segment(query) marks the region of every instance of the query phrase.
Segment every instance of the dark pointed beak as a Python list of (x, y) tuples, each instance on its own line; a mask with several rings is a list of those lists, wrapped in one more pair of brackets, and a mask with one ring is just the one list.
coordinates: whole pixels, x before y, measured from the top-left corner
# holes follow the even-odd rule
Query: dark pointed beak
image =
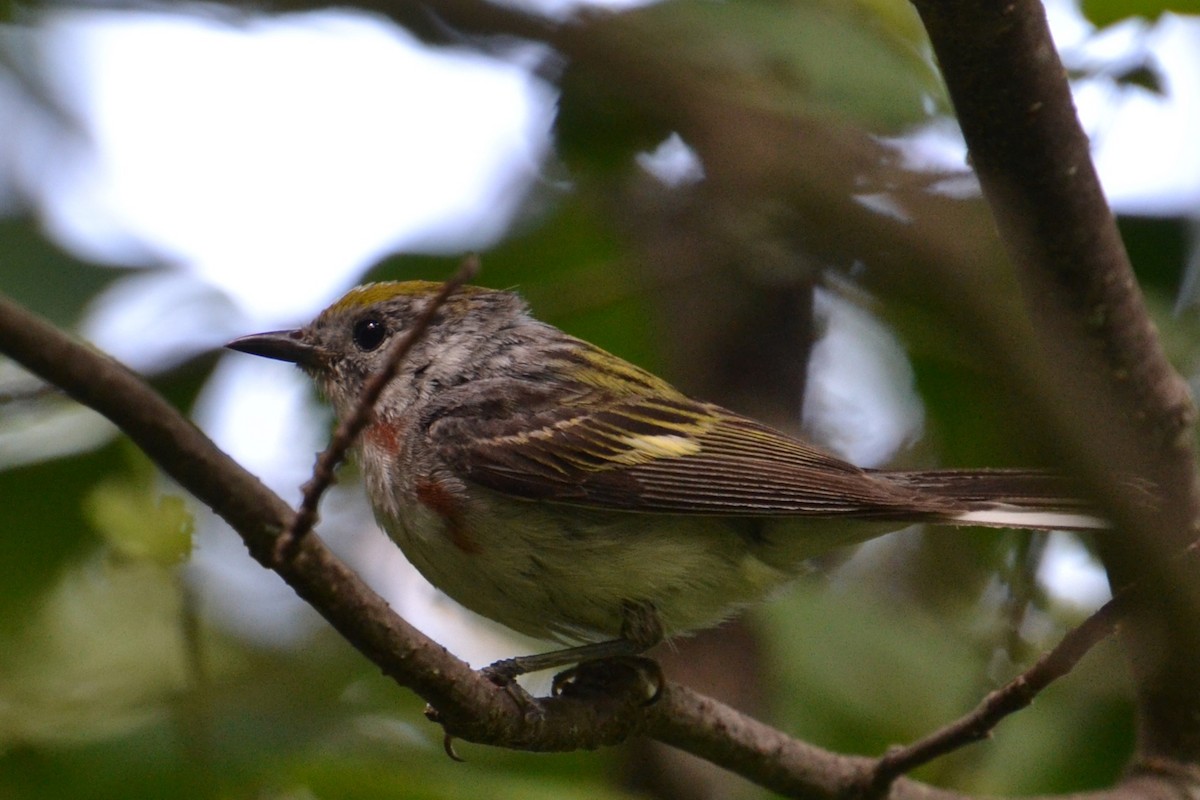
[(250, 354), (291, 363), (310, 368), (319, 366), (322, 362), (322, 349), (306, 341), (301, 330), (283, 330), (249, 335), (238, 338), (226, 344), (227, 348)]

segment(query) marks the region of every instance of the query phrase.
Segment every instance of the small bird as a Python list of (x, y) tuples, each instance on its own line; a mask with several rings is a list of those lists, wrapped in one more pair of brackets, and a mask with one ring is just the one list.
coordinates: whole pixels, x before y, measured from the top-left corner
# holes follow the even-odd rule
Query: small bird
[[(689, 398), (663, 379), (533, 317), (516, 293), (467, 286), (450, 295), (385, 388), (355, 452), (379, 524), (428, 580), (467, 608), (523, 633), (575, 646), (498, 662), (487, 673), (501, 683), (520, 674), (603, 658), (637, 656), (666, 637), (714, 625), (801, 573), (807, 559), (841, 546), (867, 540), (915, 523), (1078, 530), (1108, 527), (1068, 494), (1066, 480), (1034, 470), (885, 471), (860, 468), (797, 438), (716, 405)], [(314, 379), (341, 419), (352, 414), (367, 378), (381, 369), (390, 341), (404, 333), (443, 285), (435, 281), (372, 283), (354, 288), (304, 328), (245, 336), (227, 344), (234, 350), (295, 363)]]

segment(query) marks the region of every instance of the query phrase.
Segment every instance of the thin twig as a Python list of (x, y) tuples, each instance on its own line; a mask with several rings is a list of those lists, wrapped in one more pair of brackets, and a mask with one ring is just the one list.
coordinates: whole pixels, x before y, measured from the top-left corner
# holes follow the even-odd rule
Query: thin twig
[[(864, 794), (866, 798), (882, 798), (897, 778), (939, 757), (986, 738), (1004, 718), (1026, 707), (1053, 682), (1069, 674), (1092, 648), (1112, 635), (1138, 595), (1145, 593), (1142, 583), (1119, 588), (1112, 598), (1079, 625), (1068, 632), (1056, 646), (1045, 653), (1028, 669), (1004, 686), (990, 693), (969, 713), (911, 744), (893, 748), (878, 759)], [(1195, 564), (1200, 552), (1200, 540), (1196, 540), (1172, 560), (1180, 565)]]
[(458, 270), (430, 300), (403, 337), (395, 341), (386, 355), (384, 366), (366, 381), (352, 413), (339, 423), (328, 446), (318, 457), (314, 465), (312, 476), (302, 487), (303, 497), (292, 522), (278, 539), (275, 558), (282, 559), (294, 552), (295, 544), (311, 530), (318, 520), (318, 506), (321, 498), (334, 481), (336, 468), (344, 459), (351, 446), (373, 418), (375, 405), (387, 385), (395, 376), (400, 365), (416, 343), (422, 338), (437, 312), (453, 293), (478, 273), (480, 264), (478, 256), (471, 254), (464, 259)]
[(878, 759), (866, 797), (883, 797), (897, 777), (968, 744), (987, 738), (996, 725), (1007, 716), (1030, 705), (1034, 698), (1054, 681), (1068, 674), (1091, 649), (1114, 632), (1127, 605), (1128, 591), (1117, 594), (1078, 626), (1067, 633), (1055, 647), (1046, 653), (1031, 667), (1004, 686), (988, 694), (975, 709), (957, 720), (909, 745), (893, 748)]

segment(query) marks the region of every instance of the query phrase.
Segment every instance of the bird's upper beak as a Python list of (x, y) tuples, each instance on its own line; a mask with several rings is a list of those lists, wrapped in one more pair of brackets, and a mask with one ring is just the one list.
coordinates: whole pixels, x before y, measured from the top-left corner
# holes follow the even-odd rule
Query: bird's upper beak
[(249, 335), (238, 338), (226, 344), (227, 348), (250, 354), (297, 364), (303, 367), (315, 368), (323, 362), (323, 350), (307, 341), (301, 330), (283, 330)]

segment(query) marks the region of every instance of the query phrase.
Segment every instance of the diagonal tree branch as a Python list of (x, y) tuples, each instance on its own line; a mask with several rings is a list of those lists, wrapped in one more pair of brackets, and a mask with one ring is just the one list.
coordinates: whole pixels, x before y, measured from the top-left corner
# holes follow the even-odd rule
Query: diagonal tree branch
[[(827, 787), (837, 785), (839, 776), (822, 771), (829, 764), (838, 765), (844, 781), (862, 773), (862, 764), (793, 742), (777, 732), (771, 732), (770, 749), (757, 749), (768, 728), (673, 684), (664, 689), (664, 700), (647, 713), (638, 700), (585, 702), (562, 698), (541, 699), (536, 713), (525, 713), (510, 696), (405, 622), (312, 534), (296, 540), (286, 559), (274, 560), (283, 532), (294, 524), (295, 514), (283, 501), (232, 460), (129, 369), (76, 341), (40, 318), (0, 296), (0, 349), (40, 377), (64, 389), (70, 396), (108, 417), (172, 478), (220, 515), (241, 535), (255, 559), (275, 571), (353, 645), (401, 685), (411, 688), (434, 706), (447, 732), (459, 738), (514, 748), (549, 752), (601, 746), (621, 741), (633, 732), (655, 727), (666, 741), (695, 746), (714, 758), (713, 743), (736, 731), (744, 735), (736, 762), (726, 759), (725, 765), (767, 785), (794, 786), (808, 774), (819, 775)], [(786, 781), (779, 776), (789, 770), (777, 762), (785, 755), (793, 761), (813, 753), (820, 760)]]
[[(1113, 491), (1108, 505), (1118, 520), (1134, 530), (1146, 525), (1145, 508), (1108, 466), (1112, 453), (1097, 453), (1095, 415), (1107, 414), (1102, 446), (1119, 447), (1138, 460), (1123, 465), (1125, 471), (1145, 475), (1171, 498), (1170, 520), (1188, 532), (1200, 517), (1200, 489), (1189, 430), (1195, 415), (1187, 386), (1168, 361), (1157, 336), (1090, 157), (1089, 142), (1078, 121), (1064, 69), (1052, 44), (1042, 5), (1038, 1), (959, 3), (942, 0), (915, 0), (929, 33), (970, 151), (971, 161), (1001, 232), (1003, 243), (1024, 285), (1027, 305), (1046, 351), (1062, 376), (1055, 388), (1075, 404), (1062, 415), (1077, 420), (1053, 420), (1074, 452), (1091, 456), (1093, 479)], [(1114, 400), (1110, 406), (1084, 401), (1074, 395), (1097, 388)], [(1194, 537), (1179, 533), (1177, 553)]]
[[(434, 706), (448, 734), (471, 741), (519, 749), (548, 752), (593, 748), (614, 743), (641, 732), (707, 759), (786, 795), (833, 799), (859, 794), (876, 770), (876, 759), (838, 755), (796, 740), (682, 686), (667, 683), (659, 701), (647, 709), (635, 693), (583, 701), (562, 696), (539, 700), (535, 713), (518, 706), (512, 697), (408, 624), (327, 549), (315, 532), (296, 541), (289, 558), (274, 562), (282, 532), (292, 525), (296, 514), (284, 502), (233, 461), (132, 372), (115, 361), (75, 341), (40, 318), (0, 296), (0, 350), (114, 422), (169, 475), (223, 518), (242, 536), (254, 558), (275, 571), (355, 647), (398, 683), (412, 689)], [(896, 800), (954, 800), (964, 796), (900, 778), (889, 793)], [(1089, 796), (1097, 800), (1121, 800), (1167, 792), (1155, 783), (1141, 783), (1134, 789), (1119, 788)]]

